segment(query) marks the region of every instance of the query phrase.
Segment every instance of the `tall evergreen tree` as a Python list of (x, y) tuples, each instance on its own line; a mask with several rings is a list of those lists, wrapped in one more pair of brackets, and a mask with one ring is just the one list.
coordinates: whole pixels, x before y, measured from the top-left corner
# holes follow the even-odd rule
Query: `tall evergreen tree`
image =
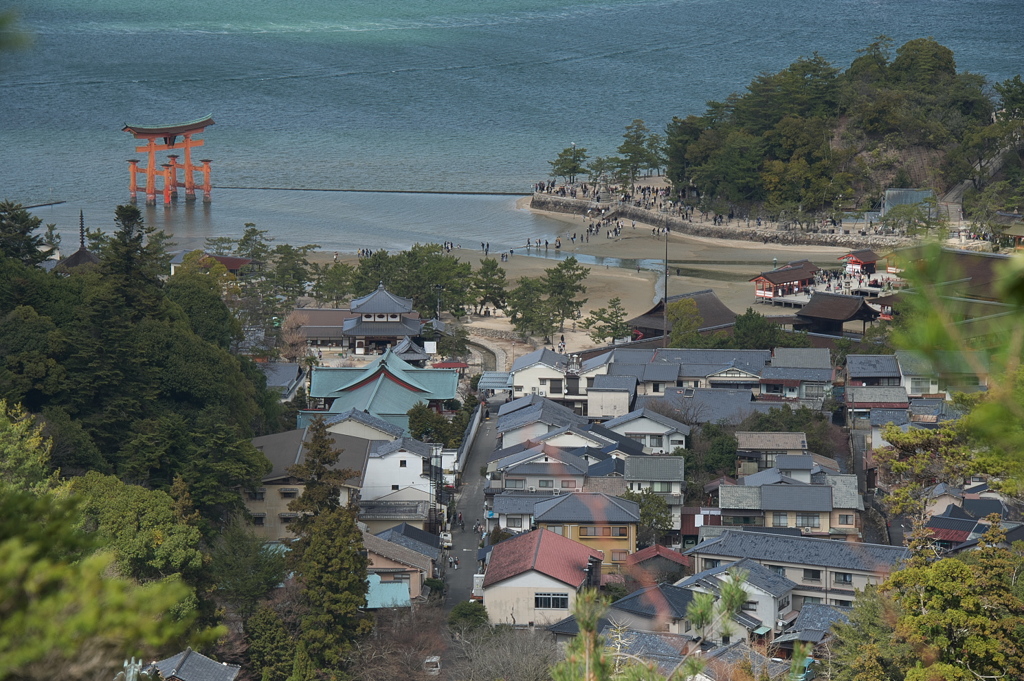
[(310, 540), (310, 534), (318, 516), (339, 508), (341, 490), (347, 480), (358, 475), (355, 471), (336, 468), (341, 451), (337, 449), (322, 417), (318, 417), (309, 425), (308, 438), (303, 444), (304, 460), (288, 469), (288, 473), (305, 482), (303, 494), (289, 503), (289, 510), (300, 513), (300, 517), (293, 523), (294, 532), (301, 538), (299, 551), (304, 550)]
[(19, 204), (3, 200), (0, 204), (0, 254), (20, 261), (28, 265), (34, 265), (43, 261), (48, 254), (40, 249), (44, 244), (42, 235), (34, 234), (42, 224), (42, 220), (32, 215)]
[(366, 579), (367, 558), (364, 553), (361, 533), (356, 524), (355, 509), (336, 507), (320, 512), (309, 525), (305, 548), (298, 566), (298, 577), (302, 587), (302, 601), (307, 609), (300, 622), (300, 638), (314, 666), (330, 681), (344, 678), (341, 669), (349, 645), (352, 640), (372, 629), (372, 621), (363, 615), (368, 587)]

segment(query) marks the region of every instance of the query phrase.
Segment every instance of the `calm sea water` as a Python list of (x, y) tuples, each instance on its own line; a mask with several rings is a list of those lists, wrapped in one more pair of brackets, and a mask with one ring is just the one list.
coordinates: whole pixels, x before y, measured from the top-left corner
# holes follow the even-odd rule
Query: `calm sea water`
[[(702, 112), (704, 103), (742, 88), (757, 72), (777, 70), (814, 50), (843, 68), (877, 34), (886, 33), (898, 41), (930, 35), (955, 50), (959, 67), (1001, 80), (1024, 71), (1024, 8), (1020, 0), (442, 0), (176, 1), (146, 4), (122, 0), (20, 0), (24, 22), (37, 35), (33, 50), (0, 56), (0, 196), (29, 204), (62, 200), (68, 203), (37, 211), (47, 221), (74, 232), (82, 208), (90, 226), (109, 227), (115, 205), (127, 200), (127, 158), (136, 157), (133, 138), (119, 130), (125, 123), (162, 124), (215, 115), (201, 156), (213, 159), (215, 186), (524, 193), (549, 171), (546, 161), (573, 142), (595, 154), (612, 153), (626, 124), (638, 117), (659, 131), (672, 116)], [(148, 209), (147, 218), (190, 246), (211, 235), (234, 235), (250, 221), (293, 243), (319, 243), (329, 249), (400, 247), (428, 239), (515, 246), (553, 232), (553, 223), (514, 209), (511, 197), (485, 197), (233, 190), (219, 189), (210, 205)]]

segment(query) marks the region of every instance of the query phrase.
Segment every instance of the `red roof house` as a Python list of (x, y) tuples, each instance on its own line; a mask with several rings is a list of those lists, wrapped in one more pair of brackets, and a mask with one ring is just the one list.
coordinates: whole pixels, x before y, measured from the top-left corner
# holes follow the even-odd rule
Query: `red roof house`
[(551, 625), (568, 616), (578, 594), (584, 587), (600, 585), (600, 571), (603, 554), (580, 543), (544, 529), (538, 529), (502, 542), (493, 547), (483, 583), (484, 602), (491, 624), (532, 625)]

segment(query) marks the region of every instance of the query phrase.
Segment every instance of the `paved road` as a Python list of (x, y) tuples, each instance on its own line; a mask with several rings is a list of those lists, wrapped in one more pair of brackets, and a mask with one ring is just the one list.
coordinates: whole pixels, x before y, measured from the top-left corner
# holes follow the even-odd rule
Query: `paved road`
[(466, 528), (463, 533), (457, 527), (453, 533), (453, 547), (450, 554), (453, 558), (458, 557), (460, 564), (458, 569), (449, 569), (445, 562), (446, 578), (448, 586), (448, 595), (445, 605), (445, 610), (451, 610), (457, 603), (469, 599), (472, 593), (473, 575), (476, 571), (476, 556), (481, 534), (473, 535), (472, 526), (477, 519), (483, 520), (483, 511), (485, 479), (480, 475), (479, 470), (487, 461), (495, 446), (496, 441), (495, 424), (497, 408), (504, 401), (497, 398), (491, 409), (491, 418), (481, 423), (477, 436), (465, 466), (462, 489), (456, 496), (457, 512), (462, 511)]

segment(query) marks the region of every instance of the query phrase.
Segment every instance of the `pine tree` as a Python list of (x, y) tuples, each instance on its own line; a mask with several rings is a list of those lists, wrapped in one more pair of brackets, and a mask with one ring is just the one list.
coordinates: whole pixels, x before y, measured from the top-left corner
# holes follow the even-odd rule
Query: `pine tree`
[(305, 482), (305, 487), (301, 496), (289, 503), (289, 510), (302, 514), (293, 524), (294, 531), (302, 540), (298, 548), (299, 554), (303, 550), (314, 522), (319, 515), (339, 508), (341, 489), (347, 480), (358, 475), (355, 471), (335, 468), (341, 451), (334, 447), (333, 439), (321, 417), (317, 417), (310, 425), (308, 431), (308, 438), (303, 444), (304, 460), (288, 469), (289, 474)]
[[(249, 645), (248, 654), (255, 674), (264, 681), (285, 681), (295, 668), (296, 646), (292, 641), (279, 614), (269, 607), (260, 607), (246, 622), (245, 628), (247, 640)], [(308, 664), (308, 658), (303, 650), (304, 660), (302, 666)]]
[(322, 512), (311, 520), (304, 553), (298, 566), (298, 577), (302, 585), (302, 600), (307, 609), (300, 622), (300, 637), (313, 664), (331, 679), (341, 679), (339, 670), (350, 642), (358, 636), (372, 630), (372, 622), (363, 615), (368, 587), (366, 576), (367, 559), (364, 553), (361, 533), (357, 526), (354, 509), (337, 507)]

